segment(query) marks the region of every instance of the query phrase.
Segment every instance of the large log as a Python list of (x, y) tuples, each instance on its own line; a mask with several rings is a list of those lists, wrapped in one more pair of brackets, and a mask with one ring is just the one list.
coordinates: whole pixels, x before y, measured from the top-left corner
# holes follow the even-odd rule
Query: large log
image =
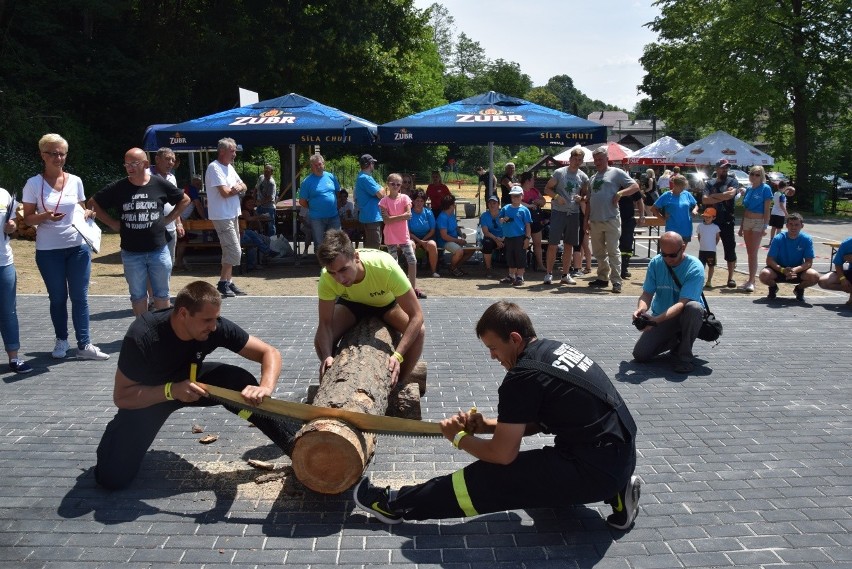
[[(323, 377), (312, 404), (320, 406), (339, 408), (378, 415), (386, 415), (390, 390), (390, 375), (386, 368), (387, 357), (394, 352), (394, 337), (382, 321), (372, 318), (359, 322), (342, 337), (333, 363)], [(291, 458), (294, 471), (299, 481), (311, 490), (326, 494), (340, 494), (360, 479), (375, 450), (376, 435), (361, 432), (341, 420), (323, 419), (307, 423), (296, 435)]]

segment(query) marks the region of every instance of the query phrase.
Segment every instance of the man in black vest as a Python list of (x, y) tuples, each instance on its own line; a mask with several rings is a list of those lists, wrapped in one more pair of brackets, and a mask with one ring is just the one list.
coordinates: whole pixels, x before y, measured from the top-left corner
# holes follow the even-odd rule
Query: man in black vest
[[(366, 476), (355, 489), (356, 505), (389, 524), (418, 520), (469, 516), (514, 509), (569, 506), (605, 501), (614, 509), (606, 522), (622, 531), (631, 527), (637, 515), (641, 481), (633, 475), (636, 463), (635, 444), (636, 426), (626, 406), (604, 371), (586, 355), (566, 343), (538, 338), (528, 315), (514, 303), (499, 301), (488, 308), (478, 322), (475, 332), (491, 354), (508, 372), (498, 390), (498, 418), (489, 420), (474, 410), (452, 416), (441, 422), (443, 435), (458, 448), (479, 459), (457, 472), (394, 491), (373, 486)], [(555, 435), (554, 445), (520, 452), (522, 438), (540, 432)], [(489, 438), (476, 437), (479, 433), (494, 435)]]
[(716, 163), (716, 172), (715, 177), (706, 181), (703, 193), (702, 202), (704, 206), (713, 206), (716, 210), (717, 214), (715, 222), (719, 227), (724, 251), (724, 258), (727, 263), (728, 273), (727, 288), (735, 288), (736, 284), (733, 277), (737, 259), (736, 252), (736, 243), (734, 233), (735, 218), (734, 214), (735, 198), (739, 188), (739, 183), (735, 177), (729, 175), (729, 161), (722, 159)]

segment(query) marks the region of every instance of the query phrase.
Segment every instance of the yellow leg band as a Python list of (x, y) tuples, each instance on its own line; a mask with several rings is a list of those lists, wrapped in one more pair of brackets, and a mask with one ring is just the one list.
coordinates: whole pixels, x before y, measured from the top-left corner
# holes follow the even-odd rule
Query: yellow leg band
[(464, 470), (462, 469), (453, 473), (451, 478), (454, 492), (459, 506), (467, 517), (479, 515), (478, 514), (473, 505), (466, 486), (466, 482), (464, 476)]

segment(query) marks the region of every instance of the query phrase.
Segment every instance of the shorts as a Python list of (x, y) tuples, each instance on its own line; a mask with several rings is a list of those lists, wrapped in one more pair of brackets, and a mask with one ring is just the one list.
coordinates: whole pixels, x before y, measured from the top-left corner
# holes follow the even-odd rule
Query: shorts
[(222, 251), (222, 264), (236, 266), (240, 265), (242, 255), (239, 234), (238, 218), (218, 220), (212, 220), (215, 229), (219, 240)]
[(150, 280), (153, 298), (158, 299), (169, 299), (169, 283), (172, 267), (171, 259), (168, 247), (164, 245), (159, 249), (148, 252), (132, 252), (121, 249), (121, 255), (125, 279), (128, 284), (131, 302), (139, 301), (147, 298), (147, 287)]
[(743, 231), (763, 232), (765, 228), (764, 227), (764, 218), (749, 218), (745, 217), (742, 222), (741, 227)]
[(462, 246), (454, 242), (449, 241), (445, 242), (443, 247), (446, 252), (451, 254), (456, 252), (462, 249)]
[(774, 228), (779, 229), (783, 229), (785, 222), (785, 217), (782, 215), (770, 215), (769, 225)]
[(496, 242), (492, 239), (488, 237), (484, 237), (482, 240), (481, 247), (483, 254), (492, 254), (498, 248)]
[(782, 283), (793, 284), (797, 284), (801, 283), (801, 273), (797, 273), (795, 278), (789, 281), (784, 273), (777, 271), (772, 268), (767, 266), (768, 269), (774, 272), (776, 276), (775, 281), (776, 285)]
[(509, 269), (524, 269), (527, 263), (526, 254), (524, 250), (524, 243), (525, 239), (522, 235), (518, 237), (508, 237), (504, 239), (504, 241), (506, 252), (506, 263)]
[(338, 298), (335, 303), (347, 308), (355, 317), (356, 321), (360, 321), (374, 316), (382, 320), (384, 315), (397, 304), (396, 299), (384, 306), (377, 307), (351, 301), (342, 298)]
[(700, 250), (698, 254), (698, 258), (701, 262), (703, 266), (716, 267), (716, 251), (706, 251)]
[(558, 245), (561, 241), (569, 245), (574, 246), (579, 244), (579, 213), (572, 213), (553, 211), (551, 215), (549, 234), (548, 245)]
[(401, 249), (405, 258), (407, 263), (411, 266), (416, 265), (417, 261), (414, 251), (414, 247), (409, 243), (397, 245), (387, 245), (388, 253), (396, 259), (398, 259), (398, 251)]

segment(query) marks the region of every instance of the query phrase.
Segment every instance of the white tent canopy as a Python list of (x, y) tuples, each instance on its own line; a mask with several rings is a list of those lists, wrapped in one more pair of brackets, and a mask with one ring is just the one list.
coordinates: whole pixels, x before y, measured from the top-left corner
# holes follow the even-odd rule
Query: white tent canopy
[(554, 156), (553, 159), (556, 161), (567, 164), (569, 160), (571, 153), (575, 148), (580, 148), (584, 153), (584, 163), (593, 163), (592, 151), (584, 147), (577, 145)]
[(752, 146), (723, 131), (719, 130), (708, 136), (691, 144), (668, 156), (666, 163), (690, 166), (714, 165), (718, 160), (725, 159), (733, 165), (742, 166), (761, 165), (765, 166), (774, 164), (774, 158)]
[(662, 165), (668, 163), (668, 156), (684, 148), (675, 138), (665, 136), (636, 151), (627, 158), (627, 163), (631, 165)]

